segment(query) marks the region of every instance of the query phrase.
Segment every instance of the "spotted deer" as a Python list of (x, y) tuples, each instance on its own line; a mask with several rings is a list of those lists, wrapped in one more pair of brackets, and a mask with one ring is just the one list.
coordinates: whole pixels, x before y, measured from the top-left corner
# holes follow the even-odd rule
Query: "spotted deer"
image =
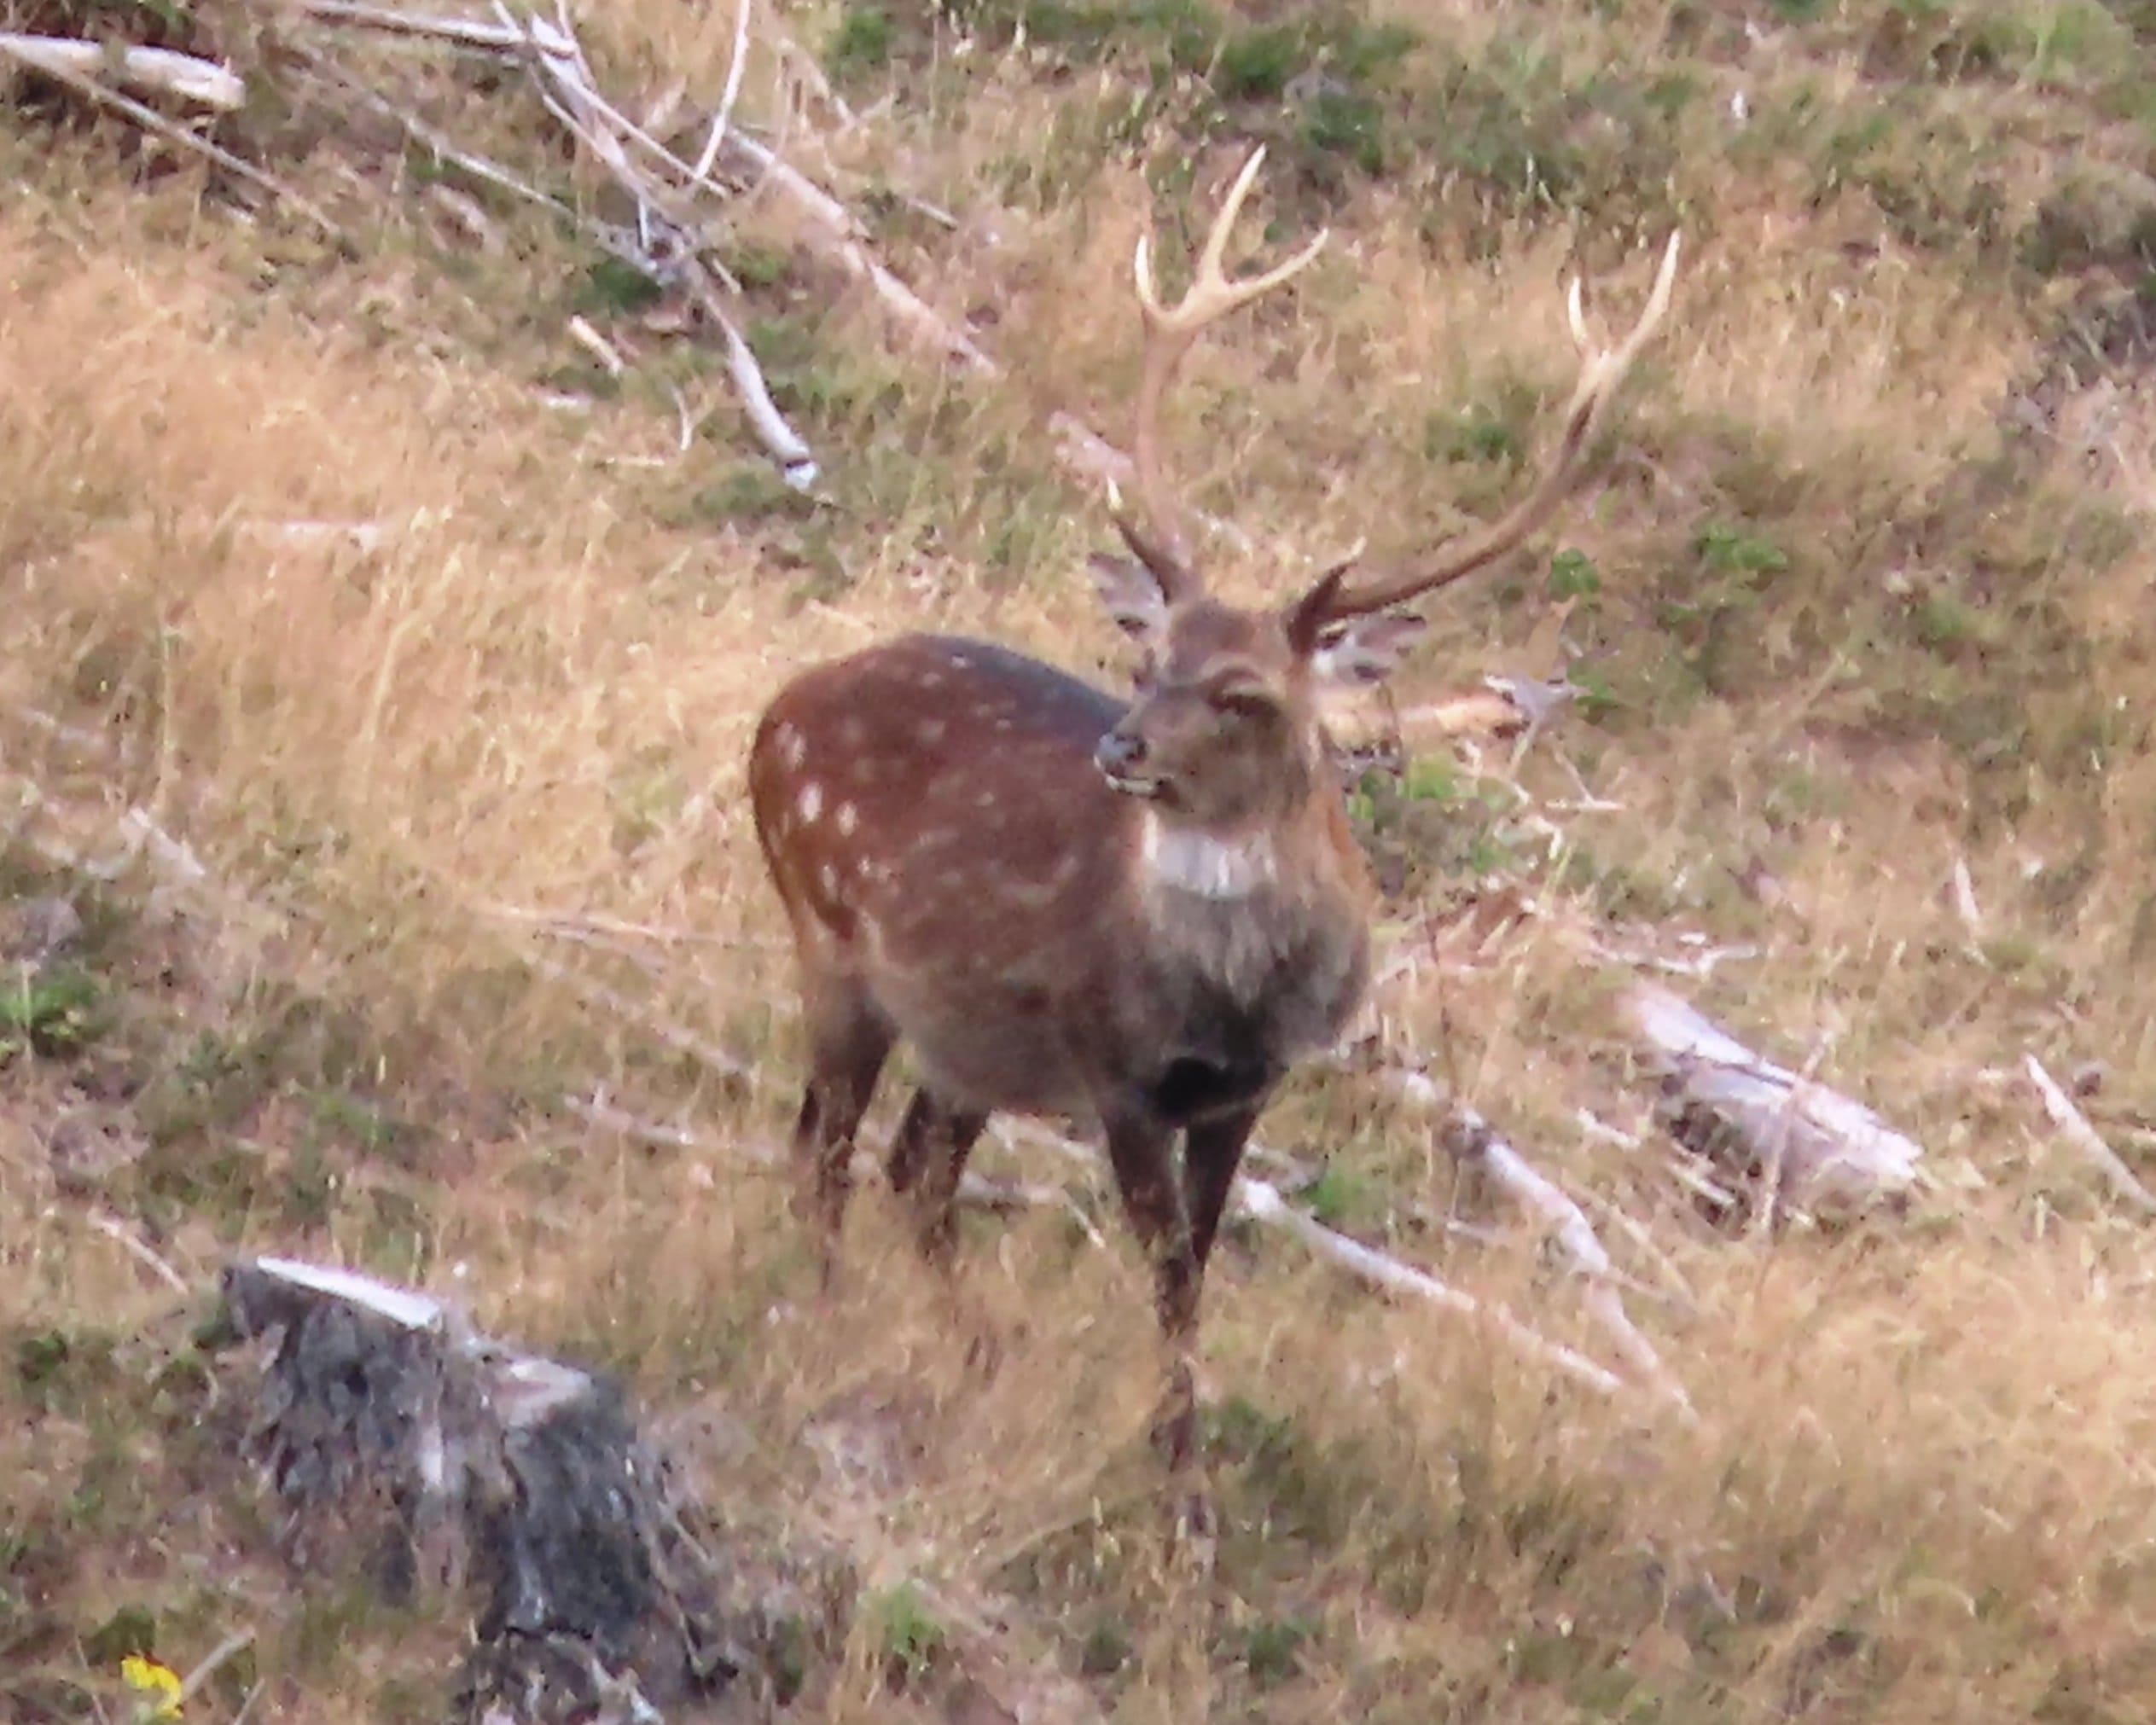
[(893, 1044), (909, 1043), (920, 1077), (889, 1152), (889, 1180), (913, 1205), (924, 1251), (946, 1263), (954, 1246), (954, 1198), (968, 1153), (994, 1112), (1078, 1119), (1101, 1130), (1127, 1219), (1154, 1263), (1159, 1319), (1173, 1350), (1172, 1388), (1157, 1437), (1177, 1465), (1189, 1454), (1194, 1412), (1191, 1360), (1201, 1278), (1252, 1124), (1291, 1067), (1341, 1034), (1365, 987), (1372, 883), (1327, 754), (1319, 709), (1327, 692), (1382, 678), (1424, 625), (1398, 608), (1491, 564), (1544, 523), (1574, 488), (1618, 384), (1668, 308), (1678, 251), (1672, 236), (1639, 323), (1610, 351), (1589, 340), (1575, 281), (1567, 310), (1584, 366), (1553, 451), (1524, 497), (1496, 522), (1444, 547), (1422, 567), (1358, 584), (1343, 562), (1279, 609), (1239, 609), (1209, 595), (1170, 497), (1159, 452), (1159, 409), (1182, 358), (1203, 328), (1299, 274), (1320, 253), (1325, 233), (1270, 271), (1235, 279), (1223, 267), (1229, 238), (1264, 156), (1246, 162), (1206, 239), (1185, 298), (1164, 305), (1142, 238), (1133, 267), (1147, 336), (1131, 453), (1141, 520), (1113, 499), (1127, 557), (1094, 556), (1090, 569), (1110, 616), (1142, 649), (1134, 698), (1119, 699), (1031, 657), (977, 640), (916, 633), (806, 671), (771, 701), (753, 740), (748, 773), (758, 837), (797, 945), (809, 1070), (793, 1137), (802, 1209), (834, 1252), (858, 1124)]

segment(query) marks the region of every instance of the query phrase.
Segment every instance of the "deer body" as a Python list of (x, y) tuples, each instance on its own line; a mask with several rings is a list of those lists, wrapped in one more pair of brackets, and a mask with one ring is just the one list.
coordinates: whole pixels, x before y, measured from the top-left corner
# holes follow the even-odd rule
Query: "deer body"
[(928, 1243), (948, 1242), (944, 1205), (979, 1124), (995, 1112), (1066, 1118), (1102, 1128), (1120, 1169), (1143, 1161), (1136, 1221), (1150, 1242), (1201, 1226), (1209, 1244), (1233, 1170), (1167, 1170), (1176, 1132), (1252, 1118), (1298, 1059), (1334, 1041), (1357, 1003), (1367, 968), (1368, 874), (1331, 784), (1297, 773), (1287, 820), (1212, 827), (1114, 787), (1097, 758), (1130, 706), (1041, 662), (979, 642), (917, 635), (809, 671), (768, 708), (750, 753), (750, 786), (757, 830), (802, 958), (812, 1076), (800, 1128), (822, 1220), (834, 1226), (845, 1201), (852, 1133), (892, 1046), (909, 1043), (923, 1085), (892, 1168), (895, 1185), (924, 1191)]
[(1520, 503), (1418, 571), (1351, 585), (1344, 563), (1279, 609), (1240, 609), (1211, 597), (1177, 526), (1157, 452), (1159, 409), (1182, 356), (1203, 327), (1293, 276), (1324, 241), (1258, 277), (1228, 277), (1223, 249), (1263, 151), (1246, 164), (1210, 234), (1183, 301), (1162, 305), (1142, 240), (1135, 274), (1148, 337), (1131, 449), (1145, 520), (1116, 512), (1130, 557), (1094, 557), (1091, 573), (1113, 619), (1141, 649), (1134, 696), (1121, 701), (1037, 660), (979, 642), (914, 635), (805, 671), (774, 699), (753, 742), (748, 773), (758, 840), (793, 928), (799, 960), (810, 1066), (794, 1135), (805, 1203), (833, 1246), (844, 1213), (855, 1132), (892, 1048), (907, 1041), (921, 1075), (889, 1154), (892, 1183), (916, 1202), (925, 1249), (943, 1259), (953, 1246), (953, 1202), (968, 1153), (993, 1112), (1071, 1117), (1101, 1127), (1127, 1216), (1154, 1263), (1159, 1317), (1177, 1357), (1164, 1440), (1173, 1461), (1187, 1455), (1195, 1420), (1189, 1355), (1203, 1272), (1240, 1159), (1258, 1114), (1298, 1060), (1336, 1041), (1358, 1003), (1367, 974), (1370, 880), (1329, 768), (1319, 712), (1328, 692), (1381, 678), (1423, 625), (1396, 607), (1485, 566), (1518, 544), (1570, 494), (1614, 389), (1666, 307), (1677, 253), (1672, 239), (1642, 320), (1613, 351), (1589, 342), (1575, 282), (1569, 317), (1586, 362), (1551, 460)]

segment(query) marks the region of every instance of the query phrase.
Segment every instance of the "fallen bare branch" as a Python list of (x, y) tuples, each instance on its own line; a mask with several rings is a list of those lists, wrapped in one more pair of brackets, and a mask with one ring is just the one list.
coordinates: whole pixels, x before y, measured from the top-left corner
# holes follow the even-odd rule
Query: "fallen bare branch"
[(0, 57), (32, 67), (93, 102), (125, 117), (146, 131), (225, 170), (293, 208), (331, 240), (343, 254), (356, 260), (358, 251), (343, 228), (312, 201), (283, 181), (120, 91), (61, 64), (39, 64), (7, 37), (0, 37)]
[(1365, 1281), (1386, 1291), (1408, 1293), (1460, 1315), (1488, 1322), (1520, 1353), (1544, 1363), (1575, 1382), (1604, 1395), (1618, 1396), (1626, 1389), (1624, 1380), (1574, 1350), (1553, 1343), (1499, 1306), (1471, 1295), (1334, 1230), (1291, 1205), (1266, 1182), (1240, 1179), (1235, 1190), (1235, 1212), (1291, 1233), (1313, 1252)]
[(305, 0), (300, 9), (304, 15), (317, 22), (415, 38), (489, 52), (512, 54), (520, 49), (526, 39), (524, 31), (514, 24), (491, 23), (465, 18), (419, 15), (347, 0)]
[(526, 960), (538, 972), (561, 982), (596, 1005), (643, 1029), (658, 1040), (730, 1082), (754, 1087), (757, 1074), (752, 1066), (705, 1039), (632, 1001), (610, 987), (542, 954), (527, 954)]
[(171, 96), (223, 112), (235, 111), (245, 103), (245, 82), (226, 67), (197, 56), (164, 49), (95, 43), (71, 38), (15, 32), (0, 32), (0, 49), (20, 63), (45, 73), (66, 72), (85, 80), (108, 78), (139, 90)]
[(1688, 1393), (1648, 1339), (1633, 1323), (1623, 1304), (1619, 1275), (1584, 1211), (1568, 1194), (1537, 1170), (1471, 1107), (1456, 1110), (1457, 1129), (1446, 1135), (1456, 1153), (1468, 1156), (1517, 1203), (1544, 1221), (1572, 1268), (1587, 1280), (1584, 1304), (1620, 1354), (1645, 1384), (1671, 1403), (1684, 1420), (1695, 1422), (1697, 1415)]
[(547, 210), (595, 235), (600, 232), (563, 202), (522, 180), (492, 159), (462, 147), (428, 122), (364, 84), (325, 57), (297, 47), (293, 50), (310, 69), (398, 125), (439, 160), (454, 165), (483, 182)]
[(619, 378), (626, 369), (626, 362), (618, 349), (604, 337), (580, 314), (571, 317), (567, 327), (570, 336), (590, 354), (610, 376)]
[(1586, 1214), (1566, 1193), (1537, 1170), (1473, 1108), (1448, 1101), (1438, 1087), (1421, 1072), (1396, 1066), (1386, 1074), (1395, 1091), (1422, 1112), (1439, 1116), (1441, 1140), (1454, 1157), (1478, 1167), (1516, 1204), (1543, 1222), (1572, 1269), (1588, 1282), (1584, 1303), (1621, 1355), (1648, 1387), (1668, 1401), (1687, 1421), (1697, 1419), (1688, 1393), (1624, 1310), (1621, 1286), (1630, 1281), (1617, 1269)]
[(1966, 857), (1957, 854), (1950, 878), (1950, 891), (1955, 909), (1972, 939), (1981, 939), (1984, 932), (1982, 915)]
[(1665, 1283), (1665, 1288), (1648, 1290), (1653, 1296), (1688, 1312), (1697, 1310), (1698, 1298), (1695, 1290), (1674, 1258), (1655, 1241), (1652, 1231), (1612, 1199), (1589, 1189), (1582, 1189), (1578, 1201), (1603, 1214), (1643, 1257), (1654, 1265)]
[(2048, 1118), (2066, 1142), (2075, 1148), (2104, 1176), (2117, 1195), (2143, 1215), (2156, 1213), (2156, 1198), (2110, 1147), (2032, 1052), (2025, 1055), (2025, 1069), (2038, 1093)]
[[(685, 289), (721, 332), (727, 345), (729, 371), (753, 432), (793, 490), (806, 490), (819, 473), (812, 451), (776, 404), (754, 354), (719, 293), (699, 243), (685, 220), (667, 207), (669, 195), (632, 160), (628, 147), (632, 142), (687, 187), (717, 189), (706, 165), (688, 165), (602, 96), (564, 6), (553, 21), (534, 17), (526, 27), (542, 101), (561, 125), (583, 143), (636, 203), (639, 245), (630, 259), (654, 279)], [(735, 88), (746, 48), (747, 11), (744, 3), (737, 52), (729, 88)], [(724, 140), (723, 126), (712, 137), (712, 154)]]
[(720, 310), (714, 294), (706, 305), (719, 323), (728, 346), (729, 369), (747, 418), (760, 443), (779, 465), (784, 482), (793, 490), (805, 490), (814, 484), (819, 471), (812, 452), (776, 407), (754, 355), (731, 317)]

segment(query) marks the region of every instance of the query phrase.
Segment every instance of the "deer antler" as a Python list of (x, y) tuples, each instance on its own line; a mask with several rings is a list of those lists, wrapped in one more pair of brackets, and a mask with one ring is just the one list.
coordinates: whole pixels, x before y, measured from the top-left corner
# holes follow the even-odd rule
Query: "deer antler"
[(1161, 302), (1152, 271), (1150, 235), (1140, 237), (1133, 258), (1136, 290), (1147, 326), (1147, 345), (1137, 401), (1132, 454), (1137, 490), (1146, 518), (1142, 526), (1124, 509), (1119, 496), (1110, 498), (1118, 526), (1134, 554), (1151, 570), (1171, 600), (1194, 590), (1200, 583), (1160, 468), (1157, 424), (1162, 402), (1183, 357), (1203, 328), (1285, 282), (1312, 262), (1328, 239), (1323, 229), (1291, 259), (1261, 275), (1236, 281), (1225, 274), (1224, 256), (1227, 242), (1265, 156), (1263, 144), (1252, 151), (1232, 186), (1204, 244), (1191, 284), (1180, 302), (1171, 308)]
[(1386, 610), (1463, 578), (1512, 549), (1554, 514), (1583, 477), (1584, 456), (1594, 443), (1611, 400), (1631, 365), (1662, 320), (1671, 302), (1682, 236), (1671, 234), (1644, 311), (1629, 334), (1613, 350), (1597, 347), (1585, 325), (1580, 279), (1571, 282), (1567, 299), (1568, 326), (1584, 361), (1555, 450), (1529, 494), (1498, 520), (1443, 548), (1438, 560), (1427, 567), (1352, 590), (1346, 584), (1347, 565), (1335, 566), (1290, 609), (1290, 636), (1307, 644), (1327, 625), (1354, 616)]

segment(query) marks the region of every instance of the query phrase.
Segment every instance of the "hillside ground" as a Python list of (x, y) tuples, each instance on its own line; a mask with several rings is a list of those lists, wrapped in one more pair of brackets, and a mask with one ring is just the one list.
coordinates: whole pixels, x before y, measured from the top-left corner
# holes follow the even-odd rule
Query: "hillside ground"
[[(822, 466), (813, 497), (783, 487), (747, 434), (715, 346), (662, 334), (644, 290), (584, 241), (339, 112), (264, 93), (224, 133), (336, 217), (350, 253), (122, 122), (22, 87), (0, 125), (0, 1714), (121, 1717), (123, 1653), (187, 1665), (238, 1628), (256, 1638), (189, 1715), (332, 1721), (433, 1717), (462, 1627), (279, 1571), (206, 1443), (191, 1336), (222, 1261), (248, 1250), (323, 1257), (456, 1294), (486, 1328), (611, 1371), (680, 1421), (716, 1498), (843, 1539), (858, 1586), (793, 1711), (823, 1722), (967, 1717), (1030, 1692), (1121, 1721), (2130, 1721), (2156, 1707), (2156, 1242), (2047, 1124), (2022, 1072), (2034, 1052), (2131, 1163), (2156, 1141), (2156, 798), (2147, 514), (2156, 480), (2143, 316), (2156, 224), (2156, 12), (2135, 0), (1142, 0), (850, 1), (765, 17), (741, 114), (776, 125), (790, 39), (857, 118), (801, 97), (788, 149), (865, 216), (881, 255), (1003, 363), (992, 383), (939, 369), (795, 244), (774, 199), (745, 200), (724, 240), (768, 377)], [(1572, 376), (1561, 288), (1576, 266), (1623, 317), (1672, 224), (1688, 236), (1677, 309), (1637, 375), (1599, 477), (1554, 532), (1441, 604), (1395, 695), (1402, 711), (1573, 648), (1583, 697), (1522, 757), (1423, 739), (1355, 808), (1392, 887), (1382, 932), (1438, 955), (1387, 994), (1386, 1029), (1597, 1217), (1700, 1422), (1575, 1389), (1471, 1322), (1371, 1294), (1274, 1234), (1239, 1230), (1215, 1263), (1204, 1337), (1224, 1541), (1209, 1580), (1164, 1564), (1145, 1434), (1154, 1385), (1145, 1279), (1105, 1191), (1032, 1148), (985, 1146), (984, 1170), (1071, 1181), (1106, 1246), (1055, 1209), (968, 1223), (964, 1274), (1010, 1337), (1002, 1374), (978, 1385), (882, 1201), (857, 1204), (841, 1297), (822, 1306), (780, 1183), (731, 1153), (783, 1140), (796, 1066), (787, 950), (747, 823), (742, 757), (758, 708), (796, 667), (927, 620), (1122, 677), (1081, 566), (1108, 537), (1101, 498), (1054, 465), (1042, 425), (1061, 409), (1120, 439), (1138, 355), (1127, 258), (1146, 220), (1174, 253), (1260, 139), (1270, 247), (1329, 224), (1324, 259), (1194, 361), (1171, 438), (1187, 494), (1252, 536), (1219, 581), (1254, 600), (1360, 538), (1389, 559), (1494, 512), (1527, 476)], [(1929, 1183), (1905, 1213), (1827, 1228), (1711, 1215), (1678, 1180), (1612, 996), (1629, 967), (1581, 955), (1582, 925), (1632, 950), (1743, 950), (1675, 986), (1747, 1042), (1873, 1106), (1926, 1146)], [(1308, 1072), (1267, 1118), (1266, 1141), (1326, 1169), (1305, 1205), (1586, 1350), (1601, 1342), (1532, 1232), (1361, 1074)], [(631, 109), (724, 86), (734, 9), (619, 0), (582, 21), (602, 83)], [(567, 200), (605, 198), (503, 79), (369, 43), (351, 50), (474, 146), (525, 154)], [(55, 2), (0, 20), (203, 45), (280, 90), (271, 10)], [(590, 1124), (590, 1098), (694, 1131), (706, 1149), (657, 1148)], [(636, 362), (615, 378), (567, 332), (581, 314)]]

